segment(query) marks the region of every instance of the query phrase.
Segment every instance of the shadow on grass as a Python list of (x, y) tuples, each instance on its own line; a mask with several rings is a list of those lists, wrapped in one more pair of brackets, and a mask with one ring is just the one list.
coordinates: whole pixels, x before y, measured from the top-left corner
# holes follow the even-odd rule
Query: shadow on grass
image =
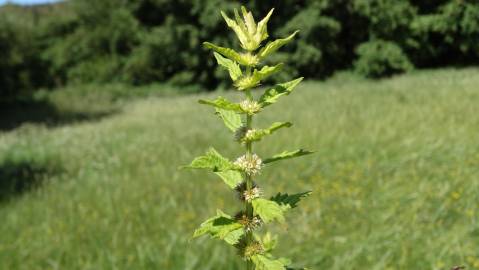
[(111, 115), (117, 111), (91, 112), (60, 111), (48, 101), (38, 101), (30, 99), (25, 100), (15, 101), (0, 101), (0, 131), (10, 131), (20, 126), (25, 123), (30, 123), (43, 124), (49, 127), (53, 127), (66, 124), (83, 121), (89, 121), (98, 120), (104, 117)]
[(60, 172), (58, 170), (38, 162), (18, 161), (20, 162), (6, 161), (0, 164), (0, 203), (7, 201), (23, 194), (26, 192), (39, 187), (47, 176)]

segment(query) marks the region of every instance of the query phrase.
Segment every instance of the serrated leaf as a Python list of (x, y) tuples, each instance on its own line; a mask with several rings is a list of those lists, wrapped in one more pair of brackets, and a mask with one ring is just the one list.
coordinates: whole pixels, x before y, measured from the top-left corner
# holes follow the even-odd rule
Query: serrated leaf
[(235, 8), (234, 10), (235, 20), (237, 24), (241, 29), (248, 37), (249, 40), (249, 33), (247, 27), (245, 23), (240, 16), (238, 10)]
[(203, 42), (203, 46), (216, 52), (224, 56), (229, 59), (241, 64), (243, 64), (242, 62), (241, 55), (234, 50), (229, 48), (219, 46), (209, 42)]
[(204, 156), (197, 157), (192, 161), (190, 165), (184, 167), (187, 168), (200, 169), (209, 169), (215, 172), (222, 172), (230, 170), (237, 167), (230, 161), (219, 154), (214, 148), (210, 148)]
[(209, 105), (220, 109), (232, 111), (240, 113), (244, 113), (239, 104), (235, 103), (232, 102), (223, 97), (219, 96), (214, 100), (204, 100), (202, 99), (198, 101), (201, 104)]
[(285, 151), (279, 154), (275, 155), (274, 156), (264, 160), (263, 163), (265, 164), (281, 160), (293, 158), (311, 154), (314, 153), (314, 152), (301, 149), (293, 151)]
[(215, 44), (208, 42), (204, 42), (203, 44), (206, 48), (211, 49), (229, 59), (243, 65), (250, 66), (252, 65), (250, 57), (246, 57), (237, 52), (232, 49), (215, 45)]
[(241, 8), (245, 24), (249, 33), (255, 33), (256, 31), (256, 24), (253, 16), (251, 10), (249, 13), (243, 5)]
[(259, 100), (259, 105), (260, 103), (261, 107), (265, 107), (270, 105), (276, 102), (281, 96), (288, 95), (292, 92), (295, 88), (303, 79), (303, 77), (299, 78), (285, 83), (279, 84), (265, 91), (265, 93), (261, 96)]
[(260, 70), (255, 69), (252, 75), (250, 76), (244, 76), (236, 81), (234, 85), (239, 89), (237, 90), (244, 90), (249, 89), (255, 87), (259, 85), (261, 81), (265, 79), (271, 75), (277, 72), (282, 68), (283, 64), (279, 64), (271, 67), (269, 66), (265, 66)]
[(258, 198), (254, 200), (253, 199), (252, 203), (254, 211), (265, 223), (268, 223), (272, 221), (277, 220), (280, 222), (284, 222), (284, 211), (282, 207), (280, 205), (273, 201), (261, 198)]
[(259, 71), (255, 69), (255, 70), (253, 73), (253, 78), (254, 78), (260, 81), (281, 70), (283, 64), (281, 63), (272, 67), (268, 66), (265, 66), (260, 70)]
[(242, 126), (241, 116), (237, 113), (233, 111), (216, 108), (217, 115), (222, 119), (224, 123), (227, 128), (234, 132), (239, 128)]
[(258, 270), (284, 270), (287, 268), (286, 267), (283, 260), (277, 259), (273, 259), (272, 257), (258, 254), (251, 257), (252, 262), (254, 263), (256, 267), (255, 269)]
[(265, 252), (269, 252), (273, 250), (276, 246), (277, 244), (278, 238), (276, 235), (274, 236), (271, 235), (271, 233), (267, 232), (263, 238), (262, 237), (261, 242)]
[(291, 209), (297, 207), (297, 205), (301, 199), (307, 197), (313, 192), (309, 191), (306, 191), (308, 192), (304, 192), (290, 195), (286, 193), (284, 194), (279, 193), (276, 195), (270, 198), (271, 201), (275, 201), (279, 205), (285, 210)]
[(263, 40), (267, 39), (269, 35), (268, 36), (267, 25), (269, 20), (272, 14), (273, 14), (274, 8), (272, 8), (264, 18), (258, 23), (256, 33), (256, 39), (259, 40), (260, 44)]
[(214, 52), (214, 55), (216, 59), (218, 64), (223, 67), (228, 71), (230, 76), (233, 81), (235, 81), (240, 77), (242, 76), (242, 72), (239, 65), (234, 61), (226, 58), (222, 56), (218, 53)]
[(225, 242), (231, 245), (233, 245), (237, 244), (244, 234), (245, 233), (243, 228), (239, 228), (225, 235), (225, 236), (223, 239)]
[(203, 235), (208, 234), (213, 238), (216, 238), (224, 240), (231, 245), (235, 245), (244, 234), (244, 230), (242, 225), (235, 220), (230, 216), (218, 210), (217, 215), (209, 219), (202, 223), (198, 229), (194, 232), (193, 237), (195, 238)]
[(258, 56), (260, 60), (261, 60), (273, 53), (283, 46), (291, 41), (299, 31), (295, 31), (294, 33), (287, 37), (282, 39), (278, 39), (274, 41), (270, 42), (269, 42), (259, 51)]
[(233, 189), (239, 185), (243, 180), (242, 174), (238, 171), (234, 170), (226, 170), (228, 171), (216, 172), (216, 173), (229, 187)]
[(291, 127), (292, 125), (292, 123), (288, 122), (274, 122), (269, 128), (265, 129), (261, 129), (253, 131), (251, 135), (250, 135), (244, 140), (253, 141), (259, 141), (265, 136), (270, 135), (276, 131), (277, 130), (284, 127)]

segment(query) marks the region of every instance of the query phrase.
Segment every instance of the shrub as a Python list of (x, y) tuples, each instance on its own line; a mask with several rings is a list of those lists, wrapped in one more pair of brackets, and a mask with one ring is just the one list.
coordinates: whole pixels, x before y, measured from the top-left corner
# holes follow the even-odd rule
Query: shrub
[(408, 71), (410, 71), (413, 67), (408, 58), (399, 46), (392, 42), (381, 40), (376, 40), (361, 44), (357, 49), (357, 54), (359, 55), (359, 59), (355, 63), (355, 70), (361, 75), (372, 78), (378, 78)]

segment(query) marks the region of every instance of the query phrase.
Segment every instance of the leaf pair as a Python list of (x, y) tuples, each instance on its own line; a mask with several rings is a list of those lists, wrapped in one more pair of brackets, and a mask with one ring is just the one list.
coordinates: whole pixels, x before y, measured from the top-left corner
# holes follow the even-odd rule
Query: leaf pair
[[(275, 85), (274, 87), (267, 89), (264, 93), (259, 99), (259, 105), (263, 108), (277, 102), (281, 96), (289, 95), (295, 88), (303, 79), (303, 76), (294, 80), (284, 83)], [(241, 108), (240, 104), (232, 102), (223, 97), (219, 97), (214, 100), (199, 100), (199, 103), (212, 106), (218, 109), (223, 110), (232, 111), (238, 113), (247, 113)], [(267, 74), (265, 71), (261, 74)], [(236, 119), (234, 122), (238, 122)], [(229, 61), (228, 59), (225, 60)]]
[(252, 75), (244, 76), (234, 82), (234, 84), (237, 88), (237, 89), (241, 91), (253, 88), (259, 85), (261, 81), (265, 79), (275, 73), (281, 70), (283, 64), (279, 64), (271, 67), (269, 66), (265, 66), (259, 70), (255, 69)]
[(206, 48), (211, 49), (229, 59), (230, 60), (242, 65), (247, 66), (255, 66), (259, 63), (259, 59), (257, 57), (250, 54), (241, 54), (232, 49), (215, 45), (215, 44), (208, 42), (204, 42), (203, 44)]
[(284, 127), (288, 128), (292, 126), (292, 123), (288, 122), (274, 122), (270, 127), (265, 129), (253, 130), (249, 133), (246, 134), (241, 140), (241, 141), (245, 142), (249, 141), (250, 142), (255, 141), (259, 141), (264, 137), (272, 134), (277, 130)]
[(243, 75), (239, 64), (249, 67), (254, 67), (259, 64), (259, 62), (267, 56), (274, 52), (287, 43), (298, 33), (296, 32), (285, 39), (279, 39), (269, 43), (264, 47), (260, 51), (256, 56), (250, 53), (244, 54), (238, 53), (232, 49), (218, 46), (208, 42), (203, 43), (205, 47), (214, 50), (214, 55), (219, 65), (229, 72), (229, 74), (234, 84), (240, 91), (249, 89), (258, 86), (262, 80), (281, 70), (283, 64), (279, 64), (271, 67), (269, 66), (265, 66), (259, 70), (255, 68), (252, 75)]
[[(243, 180), (240, 170), (235, 164), (217, 152), (214, 148), (210, 148), (205, 155), (196, 158), (188, 165), (182, 168), (202, 169), (206, 169), (211, 171), (218, 175), (229, 187), (233, 189), (240, 184)], [(263, 161), (265, 164), (286, 159), (297, 157), (313, 153), (313, 152), (300, 149), (295, 151), (283, 152), (272, 157), (268, 158)]]

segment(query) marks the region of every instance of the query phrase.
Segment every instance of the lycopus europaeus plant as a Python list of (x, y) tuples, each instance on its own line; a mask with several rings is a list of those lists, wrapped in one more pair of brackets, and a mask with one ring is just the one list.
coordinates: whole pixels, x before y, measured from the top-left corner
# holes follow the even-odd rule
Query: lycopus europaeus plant
[(279, 161), (313, 153), (305, 150), (286, 151), (268, 158), (262, 159), (254, 150), (253, 145), (273, 133), (285, 128), (289, 128), (292, 124), (288, 122), (276, 122), (265, 128), (258, 128), (253, 126), (253, 120), (255, 116), (278, 101), (282, 97), (289, 95), (302, 80), (302, 78), (279, 84), (265, 90), (259, 98), (255, 99), (251, 93), (253, 89), (260, 85), (261, 81), (274, 74), (282, 68), (282, 63), (273, 66), (261, 65), (267, 57), (292, 40), (299, 31), (294, 32), (290, 36), (263, 44), (268, 38), (267, 24), (273, 12), (273, 8), (260, 22), (256, 23), (251, 12), (242, 7), (241, 11), (243, 18), (236, 9), (233, 20), (221, 11), (227, 26), (233, 30), (239, 39), (243, 52), (238, 52), (232, 49), (216, 45), (208, 42), (204, 42), (205, 47), (214, 51), (214, 56), (218, 64), (228, 72), (236, 89), (244, 93), (244, 100), (235, 103), (222, 97), (211, 100), (202, 100), (198, 102), (214, 107), (217, 115), (222, 119), (227, 128), (231, 130), (235, 141), (244, 146), (246, 152), (234, 161), (230, 161), (212, 148), (205, 155), (198, 157), (187, 167), (191, 168), (208, 170), (219, 176), (233, 191), (238, 193), (238, 198), (243, 204), (242, 210), (235, 214), (230, 215), (218, 210), (216, 215), (204, 221), (194, 233), (194, 237), (206, 235), (223, 240), (237, 249), (240, 256), (244, 259), (247, 270), (281, 270), (292, 269), (290, 259), (273, 257), (272, 253), (278, 239), (260, 228), (272, 222), (285, 222), (285, 212), (296, 207), (301, 199), (309, 195), (309, 191), (295, 194), (279, 193), (269, 198), (264, 198), (259, 175), (264, 166)]

